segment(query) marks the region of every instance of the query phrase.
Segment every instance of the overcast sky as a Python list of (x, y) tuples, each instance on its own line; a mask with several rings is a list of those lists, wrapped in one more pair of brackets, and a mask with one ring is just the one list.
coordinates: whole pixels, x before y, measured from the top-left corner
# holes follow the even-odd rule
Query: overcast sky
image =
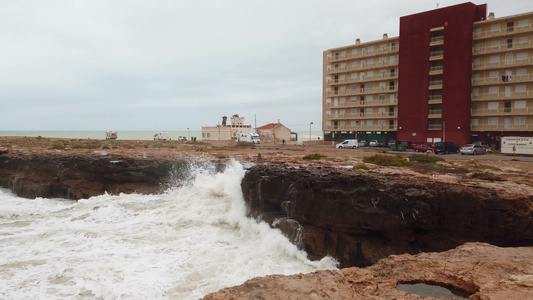
[[(363, 42), (381, 39), (384, 32), (391, 37), (398, 36), (400, 17), (433, 9), (458, 4), (465, 1), (395, 0), (270, 0), (266, 1), (246, 0), (143, 1), (135, 0), (80, 0), (50, 1), (0, 0), (0, 130), (164, 130), (169, 131), (200, 130), (201, 126), (221, 124), (222, 116), (237, 114), (246, 118), (246, 123), (259, 126), (279, 120), (294, 131), (305, 131), (313, 121), (315, 130), (321, 130), (322, 51), (351, 44), (358, 38)], [(473, 2), (479, 4), (488, 3), (488, 9), (499, 17), (533, 11), (533, 0), (490, 0)]]

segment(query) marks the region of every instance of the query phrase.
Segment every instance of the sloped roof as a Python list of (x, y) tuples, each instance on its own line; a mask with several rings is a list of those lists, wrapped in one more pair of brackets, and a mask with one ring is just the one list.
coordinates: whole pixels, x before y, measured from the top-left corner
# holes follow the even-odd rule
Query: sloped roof
[(280, 123), (270, 123), (268, 124), (257, 128), (257, 129), (261, 129), (261, 130), (265, 129), (269, 130), (267, 129), (272, 129), (282, 124)]

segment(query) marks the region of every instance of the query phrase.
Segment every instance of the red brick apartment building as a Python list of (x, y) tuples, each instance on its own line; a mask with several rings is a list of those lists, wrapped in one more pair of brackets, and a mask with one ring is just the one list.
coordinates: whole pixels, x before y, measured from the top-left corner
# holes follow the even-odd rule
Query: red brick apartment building
[(361, 140), (392, 140), (432, 143), (440, 141), (449, 141), (462, 144), (478, 140), (498, 147), (501, 136), (533, 136), (533, 12), (498, 18), (493, 13), (487, 14), (487, 5), (476, 5), (471, 2), (401, 17), (399, 37), (389, 37), (384, 33), (383, 39), (362, 43), (358, 40), (353, 44), (324, 51), (323, 62), (323, 127), (325, 143), (334, 143), (340, 140), (356, 137)]

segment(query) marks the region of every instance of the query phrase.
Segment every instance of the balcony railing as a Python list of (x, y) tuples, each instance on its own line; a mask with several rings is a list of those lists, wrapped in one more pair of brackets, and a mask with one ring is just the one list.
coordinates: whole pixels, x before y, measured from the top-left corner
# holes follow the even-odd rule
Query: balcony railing
[(429, 130), (438, 130), (442, 129), (442, 124), (429, 124), (428, 127)]
[(489, 62), (481, 63), (477, 65), (473, 64), (473, 70), (494, 69), (505, 67), (526, 66), (531, 64), (532, 62), (532, 58), (528, 58), (526, 59), (519, 60), (515, 59), (511, 60), (506, 60), (495, 62)]
[(432, 86), (441, 86), (443, 84), (443, 80), (433, 80), (431, 81), (430, 81), (429, 85)]
[(349, 78), (334, 80), (336, 79), (326, 80), (327, 85), (328, 84), (333, 85), (340, 84), (357, 83), (361, 83), (380, 80), (385, 79), (395, 79), (399, 76), (395, 73), (392, 77), (388, 71), (386, 74), (378, 74), (371, 76), (367, 76), (355, 78)]
[(533, 125), (531, 124), (516, 125), (514, 124), (497, 124), (493, 125), (485, 124), (482, 124), (478, 125), (471, 125), (471, 131), (529, 131), (533, 130)]
[(533, 114), (533, 108), (529, 107), (523, 108), (507, 108), (503, 107), (505, 108), (491, 109), (471, 109), (471, 115), (474, 116), (528, 116), (532, 116)]
[(372, 94), (387, 93), (394, 92), (398, 91), (396, 86), (394, 87), (388, 87), (368, 88), (359, 88), (354, 90), (350, 89), (348, 90), (330, 91), (326, 91), (326, 95), (330, 96), (335, 95), (342, 96), (363, 95)]
[(533, 42), (529, 41), (525, 42), (521, 42), (508, 44), (509, 43), (502, 43), (498, 45), (493, 45), (482, 47), (477, 48), (473, 48), (473, 52), (475, 55), (492, 53), (497, 52), (508, 51), (513, 50), (517, 50), (526, 48), (530, 48), (533, 44)]
[(512, 31), (508, 31), (506, 26), (500, 29), (495, 31), (489, 30), (482, 31), (482, 32), (476, 35), (475, 31), (474, 34), (474, 39), (480, 39), (502, 35), (510, 34), (514, 34), (522, 32), (531, 31), (533, 27), (533, 24), (529, 24), (525, 26), (519, 27), (514, 26)]
[(328, 61), (333, 62), (337, 61), (348, 60), (356, 58), (369, 57), (398, 52), (398, 45), (397, 45), (393, 48), (392, 48), (388, 46), (383, 48), (375, 49), (372, 51), (362, 51), (363, 49), (362, 48), (358, 48), (359, 50), (357, 54), (349, 53), (344, 54), (346, 55), (340, 55), (340, 54), (337, 56), (333, 55), (326, 58)]
[(431, 72), (436, 71), (441, 71), (443, 70), (443, 66), (441, 65), (437, 66), (431, 66), (430, 69)]
[(398, 103), (397, 99), (392, 100), (392, 102), (389, 98), (384, 100), (378, 100), (366, 101), (362, 102), (359, 100), (353, 102), (351, 101), (347, 101), (340, 103), (334, 104), (336, 103), (327, 103), (325, 104), (326, 108), (336, 108), (334, 107), (343, 108), (356, 108), (367, 107), (384, 106), (397, 105)]
[(506, 77), (506, 80), (502, 80), (502, 76), (494, 77), (490, 77), (476, 78), (472, 80), (474, 85), (492, 84), (497, 83), (517, 83), (524, 82), (533, 81), (533, 77), (532, 74), (525, 74), (523, 75), (513, 75), (509, 77)]
[(363, 119), (366, 120), (373, 119), (371, 120), (378, 119), (385, 119), (396, 118), (397, 116), (396, 112), (392, 113), (390, 112), (377, 112), (373, 113), (357, 113), (353, 114), (349, 113), (341, 114), (326, 114), (326, 119), (333, 120), (359, 120)]
[(531, 99), (532, 96), (530, 91), (526, 91), (524, 92), (506, 92), (491, 94), (490, 93), (476, 94), (472, 95), (472, 99), (477, 100), (482, 100), (503, 99), (511, 98), (516, 99)]
[(430, 57), (434, 57), (443, 56), (443, 51), (434, 51), (430, 53)]
[(341, 125), (336, 126), (332, 125), (329, 126), (325, 125), (326, 131), (396, 131), (398, 126), (394, 125), (387, 124), (379, 125), (373, 125), (369, 126), (362, 124), (358, 124), (354, 126), (349, 125), (339, 126)]

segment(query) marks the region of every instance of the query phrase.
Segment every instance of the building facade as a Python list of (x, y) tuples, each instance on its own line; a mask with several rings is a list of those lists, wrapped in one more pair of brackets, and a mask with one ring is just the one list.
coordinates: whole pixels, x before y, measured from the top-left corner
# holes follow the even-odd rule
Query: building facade
[(227, 126), (226, 121), (227, 117), (223, 117), (223, 123), (215, 126), (205, 126), (201, 128), (202, 132), (202, 140), (209, 141), (237, 141), (239, 132), (255, 132), (251, 125), (244, 124), (244, 117), (240, 117), (237, 115), (235, 115), (230, 118), (230, 124)]
[(270, 123), (260, 127), (256, 128), (256, 130), (260, 137), (262, 143), (277, 143), (281, 144), (283, 141), (287, 142), (291, 141), (291, 131), (289, 128), (278, 122), (279, 123)]
[(348, 138), (388, 140), (395, 139), (406, 141), (432, 143), (444, 140), (462, 144), (479, 139), (498, 148), (500, 136), (533, 136), (533, 89), (532, 85), (533, 27), (533, 12), (497, 19), (492, 13), (487, 17), (487, 6), (465, 3), (400, 18), (400, 37), (390, 38), (385, 34), (381, 40), (364, 43), (357, 40), (355, 44), (324, 51), (323, 110), (323, 127), (325, 143), (331, 143)]

